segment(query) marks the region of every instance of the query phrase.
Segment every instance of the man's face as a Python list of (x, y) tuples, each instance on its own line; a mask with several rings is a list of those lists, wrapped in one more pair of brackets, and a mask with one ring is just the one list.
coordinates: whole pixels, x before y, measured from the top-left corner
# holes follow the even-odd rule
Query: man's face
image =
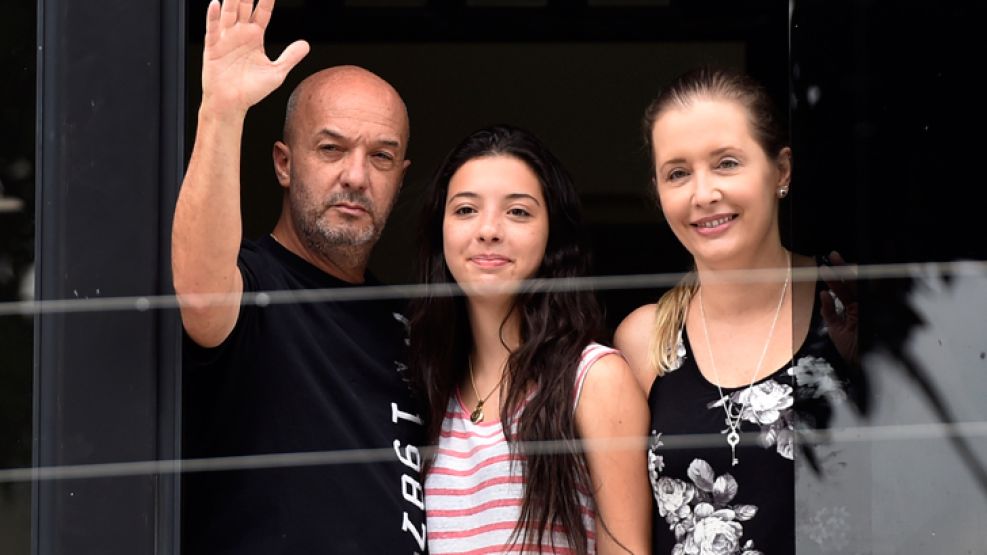
[(288, 190), (288, 203), (294, 227), (307, 247), (321, 254), (339, 247), (371, 247), (379, 238), (399, 190), (408, 162), (405, 158), (407, 135), (407, 120), (403, 105), (392, 92), (371, 81), (352, 79), (327, 86), (312, 86), (300, 96), (293, 115), (294, 121), (286, 142), (275, 145), (275, 158), (279, 180)]

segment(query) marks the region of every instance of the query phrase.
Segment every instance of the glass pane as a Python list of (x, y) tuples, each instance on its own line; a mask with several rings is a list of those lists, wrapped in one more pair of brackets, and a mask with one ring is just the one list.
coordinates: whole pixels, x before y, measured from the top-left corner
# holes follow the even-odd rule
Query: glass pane
[(797, 168), (792, 223), (795, 242), (841, 250), (860, 265), (858, 285), (862, 373), (855, 379), (859, 396), (832, 404), (833, 412), (814, 450), (823, 467), (817, 472), (803, 466), (799, 478), (797, 528), (799, 553), (983, 553), (987, 548), (987, 442), (985, 438), (987, 370), (987, 254), (978, 203), (964, 198), (979, 170), (961, 161), (979, 158), (980, 142), (975, 137), (985, 110), (972, 89), (977, 78), (967, 68), (979, 57), (972, 8), (915, 3), (795, 2), (792, 30), (793, 122)]
[[(353, 63), (371, 68), (397, 87), (409, 107), (412, 128), (410, 172), (370, 267), (384, 283), (413, 283), (419, 210), (425, 186), (449, 147), (475, 128), (502, 120), (531, 129), (549, 145), (575, 177), (594, 251), (596, 276), (648, 275), (647, 280), (597, 281), (611, 331), (635, 307), (656, 300), (693, 261), (660, 217), (649, 191), (650, 168), (638, 125), (646, 103), (674, 74), (706, 62), (744, 69), (766, 84), (774, 98), (789, 100), (795, 174), (780, 216), (784, 241), (793, 251), (816, 256), (838, 251), (856, 273), (843, 276), (846, 287), (857, 290), (859, 364), (836, 376), (838, 387), (820, 388), (814, 418), (801, 433), (795, 457), (794, 529), (798, 553), (987, 553), (987, 296), (987, 256), (978, 171), (983, 103), (976, 85), (979, 49), (972, 8), (879, 2), (755, 2), (742, 8), (658, 1), (588, 2), (575, 8), (558, 2), (461, 2), (381, 1), (324, 3), (280, 1), (268, 37), (270, 54), (296, 38), (308, 38), (314, 49), (283, 87), (250, 111), (244, 132), (242, 205), (246, 237), (266, 236), (280, 213), (282, 190), (273, 178), (270, 146), (280, 135), (288, 92), (304, 76), (330, 64)], [(0, 19), (0, 69), (8, 102), (0, 106), (0, 384), (0, 471), (31, 467), (33, 321), (11, 303), (33, 299), (35, 3), (18, 3)], [(272, 458), (201, 461), (184, 467), (206, 484), (239, 464), (248, 471), (318, 475), (349, 455), (257, 452)], [(27, 554), (30, 548), (31, 484), (19, 478), (0, 481), (0, 553)], [(186, 135), (191, 149), (197, 108), (205, 1), (188, 7)], [(135, 465), (83, 469), (89, 476), (117, 480), (176, 470), (169, 462), (137, 461)], [(130, 299), (141, 312), (170, 305), (171, 299)], [(139, 391), (148, 406), (165, 397), (152, 387)], [(381, 453), (370, 453), (356, 464), (372, 464)], [(166, 443), (167, 436), (133, 441)], [(249, 301), (266, 305), (272, 296)]]

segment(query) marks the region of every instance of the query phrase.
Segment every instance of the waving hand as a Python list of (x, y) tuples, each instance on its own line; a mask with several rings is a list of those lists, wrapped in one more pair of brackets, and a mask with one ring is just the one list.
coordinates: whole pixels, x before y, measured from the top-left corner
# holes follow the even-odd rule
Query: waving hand
[(255, 8), (251, 0), (213, 0), (208, 6), (202, 72), (203, 95), (198, 117), (195, 143), (176, 206), (172, 232), (172, 264), (174, 287), (180, 302), (183, 322), (190, 337), (201, 346), (210, 347), (220, 344), (233, 329), (238, 317), (244, 284), (237, 263), (242, 227), (240, 211), (240, 154), (243, 128), (247, 110), (280, 86), (288, 73), (310, 50), (305, 41), (292, 42), (273, 62), (264, 50), (264, 34), (271, 17), (274, 0), (259, 0)]
[(297, 41), (288, 46), (276, 60), (269, 59), (264, 48), (264, 34), (271, 17), (274, 0), (259, 0), (255, 8), (252, 0), (225, 0), (222, 4), (217, 0), (213, 0), (208, 7), (202, 77), (203, 103), (217, 103), (224, 108), (243, 112), (261, 100), (282, 84), (287, 74), (309, 52), (309, 45), (304, 41)]

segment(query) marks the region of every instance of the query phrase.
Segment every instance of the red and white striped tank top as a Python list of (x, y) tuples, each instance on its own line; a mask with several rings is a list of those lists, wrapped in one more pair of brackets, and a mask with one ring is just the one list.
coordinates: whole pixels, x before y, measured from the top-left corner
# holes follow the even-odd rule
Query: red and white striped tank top
[[(425, 480), (426, 528), (430, 555), (472, 555), (508, 553), (573, 553), (562, 530), (553, 530), (551, 535), (546, 534), (542, 545), (524, 544), (524, 529), (519, 532), (517, 543), (508, 545), (518, 520), (523, 496), (523, 482), (522, 461), (512, 455), (499, 420), (472, 423), (458, 393), (450, 399), (442, 425), (436, 458)], [(591, 366), (603, 356), (618, 352), (613, 349), (594, 343), (584, 349), (578, 366), (573, 407), (578, 403), (585, 379)], [(589, 541), (589, 553), (595, 553), (595, 513), (592, 497), (581, 495), (581, 507)], [(512, 423), (511, 430), (516, 432), (516, 423)], [(555, 549), (550, 542), (554, 538)]]

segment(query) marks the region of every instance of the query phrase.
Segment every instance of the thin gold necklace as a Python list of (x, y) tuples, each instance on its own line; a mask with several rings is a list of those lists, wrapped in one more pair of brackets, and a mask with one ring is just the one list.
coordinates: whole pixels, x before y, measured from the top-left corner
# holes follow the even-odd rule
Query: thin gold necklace
[[(739, 443), (740, 439), (739, 431), (741, 423), (742, 409), (734, 410), (735, 406), (730, 396), (723, 393), (718, 372), (712, 350), (702, 294), (702, 287), (700, 286), (697, 296), (699, 301), (701, 318), (708, 354), (723, 408), (726, 416), (725, 422), (728, 428), (722, 432), (727, 433), (727, 442), (731, 449), (732, 466), (736, 466), (739, 462), (736, 453), (736, 447)], [(789, 255), (785, 280), (765, 344), (757, 363), (751, 375), (750, 383), (747, 387), (748, 392), (753, 389), (753, 385), (759, 373), (775, 330), (784, 301), (791, 277), (791, 256)]]
[(484, 416), (483, 407), (485, 402), (493, 395), (493, 393), (500, 389), (506, 375), (505, 368), (501, 367), (501, 378), (493, 389), (485, 396), (481, 398), (480, 394), (476, 386), (471, 358), (468, 358), (468, 365), (471, 384), (478, 401), (474, 409), (470, 415), (471, 422), (475, 424), (484, 421)]

